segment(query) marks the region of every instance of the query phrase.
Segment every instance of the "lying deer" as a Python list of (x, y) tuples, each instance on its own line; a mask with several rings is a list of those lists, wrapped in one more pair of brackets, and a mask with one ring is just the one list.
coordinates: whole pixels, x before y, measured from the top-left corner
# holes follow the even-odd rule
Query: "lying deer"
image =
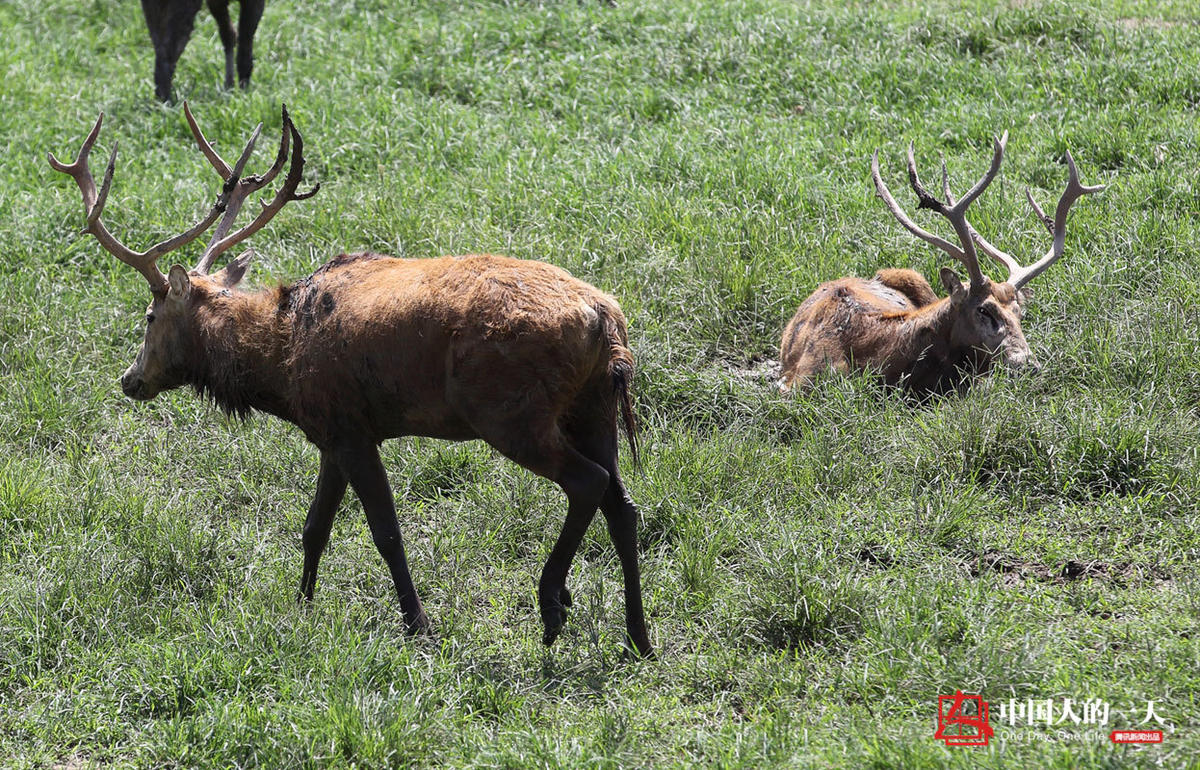
[[(906, 230), (941, 249), (966, 267), (970, 284), (965, 287), (956, 271), (943, 266), (939, 276), (950, 296), (939, 299), (923, 276), (909, 269), (882, 269), (870, 280), (848, 277), (824, 283), (802, 303), (785, 330), (781, 345), (782, 387), (785, 391), (808, 383), (820, 372), (830, 367), (843, 373), (854, 369), (876, 371), (888, 385), (899, 385), (920, 396), (961, 389), (974, 374), (986, 374), (996, 361), (1013, 368), (1038, 368), (1020, 325), (1025, 299), (1023, 288), (1062, 256), (1068, 212), (1078, 197), (1103, 190), (1103, 186), (1081, 186), (1072, 156), (1065, 154), (1070, 178), (1052, 219), (1046, 216), (1027, 189), (1028, 202), (1053, 237), (1053, 245), (1043, 257), (1026, 268), (983, 238), (966, 219), (967, 208), (980, 196), (999, 172), (1008, 132), (995, 142), (992, 163), (985, 175), (956, 203), (950, 191), (944, 163), (942, 167), (944, 203), (929, 193), (918, 177), (912, 144), (908, 150), (908, 175), (921, 207), (934, 210), (949, 220), (960, 242), (957, 246), (919, 227), (902, 211), (880, 176), (877, 150), (872, 159), (872, 174), (878, 195)], [(991, 282), (980, 270), (977, 248), (1005, 266), (1009, 277), (1002, 283)]]
[[(232, 168), (208, 143), (185, 104), (185, 114), (197, 144), (225, 184), (211, 210), (191, 229), (138, 253), (119, 242), (100, 220), (115, 169), (115, 144), (99, 191), (88, 168), (88, 155), (101, 129), (102, 113), (72, 164), (49, 157), (52, 167), (73, 177), (83, 196), (88, 231), (106, 250), (144, 275), (152, 295), (143, 346), (120, 382), (126, 396), (148, 401), (161, 391), (189, 385), (233, 415), (260, 409), (299, 426), (321, 453), (317, 487), (303, 530), (304, 564), (299, 597), (312, 601), (319, 562), (347, 484), (360, 496), (376, 546), (390, 569), (409, 632), (424, 631), (430, 625), (410, 575), (388, 479), (377, 448), (384, 439), (412, 434), (453, 440), (482, 439), (511, 460), (561, 486), (569, 500), (566, 521), (540, 576), (539, 601), (546, 645), (558, 637), (571, 601), (565, 577), (598, 506), (603, 512), (623, 570), (628, 638), (640, 655), (653, 654), (643, 614), (636, 544), (637, 513), (618, 472), (618, 409), (636, 462), (631, 386), (634, 364), (628, 345), (625, 318), (613, 298), (549, 264), (487, 255), (402, 260), (369, 253), (341, 255), (297, 283), (252, 292), (237, 289), (253, 253), (244, 253), (216, 272), (209, 272), (218, 256), (263, 227), (286, 203), (311, 197), (318, 189), (298, 193), (304, 164), (302, 139), (284, 108), (282, 136), (275, 162), (265, 175), (242, 176), (261, 124)], [(289, 168), (281, 189), (250, 224), (229, 232), (248, 197), (273, 181), (287, 161)], [(164, 276), (156, 261), (202, 235), (217, 224), (194, 270), (174, 264)]]

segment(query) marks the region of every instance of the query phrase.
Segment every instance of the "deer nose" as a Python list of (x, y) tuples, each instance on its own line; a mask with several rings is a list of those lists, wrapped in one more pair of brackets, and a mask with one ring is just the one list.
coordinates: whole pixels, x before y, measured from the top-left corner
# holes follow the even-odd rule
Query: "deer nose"
[(122, 390), (127, 397), (134, 399), (139, 399), (143, 390), (143, 384), (141, 378), (131, 371), (127, 371), (120, 377), (120, 383)]

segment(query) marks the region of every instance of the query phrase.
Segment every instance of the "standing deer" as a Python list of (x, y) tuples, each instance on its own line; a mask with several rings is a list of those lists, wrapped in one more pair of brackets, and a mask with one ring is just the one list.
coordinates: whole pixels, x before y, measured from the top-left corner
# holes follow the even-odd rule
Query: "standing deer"
[[(102, 126), (102, 113), (72, 164), (48, 157), (52, 167), (73, 177), (82, 194), (88, 231), (106, 250), (144, 275), (151, 291), (145, 339), (135, 361), (120, 378), (127, 396), (146, 401), (162, 391), (188, 384), (233, 415), (262, 410), (299, 426), (322, 455), (315, 493), (303, 530), (304, 562), (299, 598), (312, 601), (319, 560), (330, 535), (333, 518), (349, 484), (360, 497), (375, 543), (391, 573), (409, 632), (424, 632), (430, 625), (410, 575), (389, 483), (377, 447), (385, 439), (409, 434), (456, 440), (481, 439), (518, 464), (560, 485), (569, 500), (566, 521), (541, 573), (538, 595), (546, 645), (558, 637), (572, 599), (566, 585), (568, 569), (598, 506), (603, 512), (623, 570), (628, 641), (644, 656), (653, 654), (643, 614), (636, 540), (637, 511), (618, 472), (618, 410), (636, 463), (636, 445), (630, 388), (634, 370), (624, 316), (613, 298), (549, 264), (487, 255), (402, 260), (371, 253), (341, 255), (294, 284), (252, 292), (237, 289), (253, 255), (249, 251), (210, 274), (216, 257), (263, 227), (289, 201), (306, 199), (318, 191), (297, 192), (304, 164), (302, 140), (284, 107), (282, 136), (275, 163), (265, 175), (242, 176), (261, 124), (232, 168), (212, 149), (185, 104), (185, 114), (198, 146), (225, 184), (205, 218), (185, 232), (137, 253), (116, 240), (100, 219), (114, 174), (115, 145), (98, 192), (88, 167), (88, 156)], [(229, 232), (247, 197), (272, 181), (291, 157), (284, 185), (251, 223)], [(207, 231), (218, 222), (195, 269), (173, 265), (165, 276), (155, 263)]]
[[(172, 98), (172, 84), (177, 62), (185, 49), (193, 28), (195, 18), (201, 7), (201, 0), (141, 0), (143, 12), (155, 52), (155, 66), (154, 73), (156, 96), (161, 102), (170, 102)], [(239, 85), (243, 88), (248, 87), (253, 67), (253, 38), (264, 10), (265, 0), (241, 0), (237, 31), (233, 27), (228, 8), (230, 0), (207, 0), (207, 5), (217, 24), (225, 56), (225, 89), (233, 87), (236, 48), (236, 66)]]
[[(955, 271), (943, 266), (939, 276), (949, 295), (939, 300), (924, 277), (910, 269), (882, 269), (870, 281), (850, 276), (822, 284), (801, 305), (785, 329), (781, 345), (782, 386), (785, 391), (809, 383), (816, 374), (829, 367), (844, 373), (853, 369), (876, 371), (888, 385), (900, 385), (920, 397), (963, 388), (974, 374), (986, 374), (996, 360), (1012, 368), (1038, 368), (1020, 324), (1025, 298), (1022, 288), (1062, 256), (1068, 211), (1078, 198), (1105, 188), (1081, 186), (1072, 156), (1066, 153), (1069, 181), (1052, 219), (1046, 216), (1027, 189), (1028, 203), (1053, 236), (1053, 247), (1039, 260), (1026, 268), (987, 241), (971, 225), (965, 215), (969, 206), (980, 196), (999, 172), (1008, 132), (995, 142), (991, 167), (959, 202), (952, 199), (944, 162), (942, 168), (944, 203), (929, 193), (919, 180), (911, 143), (907, 155), (909, 181), (919, 200), (918, 207), (934, 210), (949, 220), (959, 240), (958, 246), (922, 229), (901, 210), (880, 176), (878, 150), (872, 158), (872, 174), (878, 195), (906, 230), (941, 249), (966, 267), (970, 283), (966, 288)], [(976, 247), (1006, 267), (1009, 278), (1001, 283), (992, 282), (981, 272)]]

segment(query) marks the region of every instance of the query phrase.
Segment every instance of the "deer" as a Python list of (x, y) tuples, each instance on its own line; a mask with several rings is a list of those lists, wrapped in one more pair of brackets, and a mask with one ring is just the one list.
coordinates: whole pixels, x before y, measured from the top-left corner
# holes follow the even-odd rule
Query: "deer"
[[(907, 154), (908, 177), (921, 209), (931, 209), (949, 220), (958, 240), (957, 245), (919, 227), (900, 207), (880, 175), (879, 150), (872, 157), (871, 171), (877, 195), (905, 229), (941, 250), (967, 268), (968, 284), (951, 267), (942, 267), (938, 276), (949, 295), (939, 299), (924, 276), (912, 269), (882, 268), (869, 280), (849, 276), (823, 283), (802, 303), (786, 327), (781, 342), (781, 389), (786, 392), (809, 385), (819, 373), (831, 369), (841, 373), (867, 371), (919, 398), (964, 390), (976, 376), (988, 374), (996, 363), (1017, 371), (1041, 369), (1021, 329), (1028, 284), (1062, 257), (1068, 213), (1078, 198), (1104, 190), (1104, 185), (1082, 186), (1070, 151), (1065, 154), (1069, 177), (1051, 220), (1026, 188), (1026, 197), (1036, 216), (1051, 233), (1052, 246), (1041, 258), (1026, 267), (982, 237), (966, 218), (967, 209), (988, 188), (1000, 169), (1008, 137), (1006, 132), (994, 141), (991, 167), (957, 202), (951, 193), (944, 159), (942, 165), (943, 201), (934, 196), (922, 185), (916, 166), (914, 145), (910, 143)], [(1005, 281), (994, 282), (980, 271), (979, 250), (1007, 269)]]
[[(155, 52), (154, 76), (156, 97), (165, 104), (173, 101), (173, 78), (177, 63), (187, 44), (193, 29), (195, 18), (201, 7), (201, 0), (141, 0), (143, 13)], [(244, 89), (248, 87), (253, 68), (253, 39), (265, 8), (265, 0), (241, 0), (237, 29), (235, 30), (229, 14), (229, 0), (207, 0), (208, 7), (216, 22), (225, 57), (225, 89), (233, 89), (236, 51), (236, 67), (239, 85)]]
[[(431, 625), (411, 577), (390, 483), (378, 450), (385, 439), (412, 435), (459, 441), (480, 439), (517, 464), (559, 485), (567, 497), (566, 519), (541, 571), (537, 598), (547, 646), (559, 636), (573, 599), (565, 583), (571, 563), (598, 508), (602, 511), (623, 572), (627, 646), (643, 658), (654, 655), (644, 619), (637, 549), (638, 512), (618, 472), (618, 410), (635, 467), (639, 463), (632, 395), (634, 367), (625, 318), (614, 298), (548, 263), (485, 254), (404, 260), (370, 252), (341, 254), (301, 280), (253, 291), (238, 288), (254, 254), (248, 250), (213, 273), (215, 259), (265, 226), (287, 203), (311, 198), (320, 186), (300, 192), (304, 162), (302, 137), (283, 106), (282, 135), (274, 163), (264, 175), (243, 175), (262, 126), (256, 128), (232, 167), (209, 144), (185, 102), (184, 112), (197, 146), (224, 184), (213, 205), (195, 225), (140, 252), (121, 244), (101, 220), (114, 173), (116, 143), (98, 190), (87, 162), (105, 117), (99, 116), (72, 164), (48, 155), (51, 167), (73, 178), (84, 200), (85, 228), (105, 250), (143, 275), (151, 293), (142, 348), (119, 381), (125, 395), (140, 402), (186, 384), (234, 417), (260, 412), (291, 422), (320, 452), (316, 489), (302, 529), (303, 565), (298, 601), (312, 603), (320, 559), (329, 539), (334, 516), (349, 486), (360, 498), (375, 546), (390, 571), (408, 634), (430, 633)], [(271, 183), (287, 164), (283, 185), (252, 221), (231, 233), (238, 212), (252, 194)], [(164, 275), (157, 262), (214, 227), (194, 269), (174, 263)]]

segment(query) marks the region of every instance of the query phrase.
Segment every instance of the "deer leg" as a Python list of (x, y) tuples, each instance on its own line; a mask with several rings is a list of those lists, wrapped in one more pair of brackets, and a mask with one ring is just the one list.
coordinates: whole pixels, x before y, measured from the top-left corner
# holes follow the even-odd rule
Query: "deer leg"
[(610, 536), (620, 560), (623, 574), (625, 609), (628, 640), (642, 657), (653, 657), (653, 649), (650, 643), (644, 616), (637, 549), (637, 509), (627, 492), (613, 462), (608, 486), (601, 501), (601, 509), (606, 519)]
[(565, 585), (570, 566), (586, 531), (594, 516), (605, 490), (609, 484), (609, 473), (573, 449), (568, 448), (567, 457), (554, 479), (566, 493), (568, 500), (568, 511), (562, 530), (544, 566), (539, 583), (539, 607), (544, 627), (544, 643), (549, 645), (557, 638), (566, 619), (566, 607), (571, 606), (571, 596)]
[(248, 87), (253, 67), (253, 41), (259, 22), (264, 11), (265, 0), (242, 0), (239, 14), (237, 39), (238, 43), (237, 52), (237, 65), (239, 85), (243, 89)]
[(235, 52), (238, 36), (233, 26), (229, 13), (228, 0), (208, 0), (208, 7), (216, 22), (225, 57), (225, 76), (224, 87), (232, 90), (234, 83), (234, 70)]
[[(571, 431), (571, 440), (583, 454), (605, 469), (609, 476), (609, 482), (600, 501), (600, 508), (605, 517), (609, 533), (622, 566), (628, 643), (643, 657), (653, 657), (653, 650), (649, 640), (644, 614), (637, 549), (637, 528), (638, 512), (623, 483), (617, 464), (618, 441), (615, 428), (615, 415), (604, 409), (590, 418), (584, 419)], [(597, 403), (602, 403), (603, 395), (596, 395)]]
[(156, 95), (161, 102), (172, 101), (172, 84), (177, 62), (185, 48), (193, 28), (195, 14), (201, 5), (199, 0), (172, 4), (168, 6), (148, 0), (142, 0), (143, 10), (155, 52), (155, 68), (154, 72)]
[(316, 489), (302, 532), (302, 540), (304, 548), (304, 565), (299, 595), (300, 600), (312, 601), (316, 582), (319, 561), (328, 541), (335, 514), (344, 496), (348, 483), (347, 478), (329, 455), (322, 453)]
[(427, 632), (430, 625), (410, 575), (405, 550), (396, 515), (393, 495), (377, 448), (373, 445), (338, 452), (338, 464), (361, 501), (372, 533), (373, 541), (388, 567), (393, 579), (409, 633)]

